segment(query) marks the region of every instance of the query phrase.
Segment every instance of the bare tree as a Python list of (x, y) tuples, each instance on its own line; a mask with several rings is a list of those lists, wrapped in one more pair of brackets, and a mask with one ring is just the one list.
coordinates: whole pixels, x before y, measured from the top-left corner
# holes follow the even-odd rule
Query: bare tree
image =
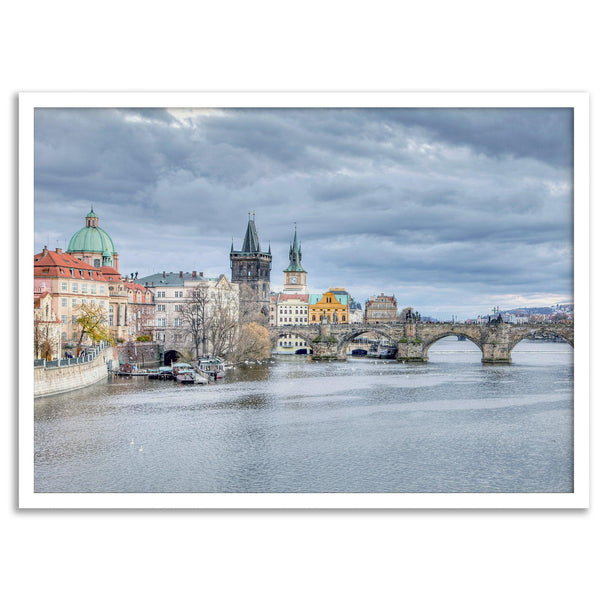
[(213, 354), (217, 356), (228, 356), (232, 354), (234, 350), (235, 341), (239, 326), (237, 307), (231, 296), (219, 291), (215, 293), (214, 303), (212, 307), (211, 316), (209, 326), (209, 339)]
[(211, 317), (210, 292), (206, 286), (200, 285), (189, 291), (188, 298), (181, 308), (181, 317), (185, 330), (184, 335), (191, 340), (192, 346), (195, 351), (195, 358), (199, 359), (199, 348), (202, 347), (202, 354), (205, 355), (208, 351), (208, 341)]

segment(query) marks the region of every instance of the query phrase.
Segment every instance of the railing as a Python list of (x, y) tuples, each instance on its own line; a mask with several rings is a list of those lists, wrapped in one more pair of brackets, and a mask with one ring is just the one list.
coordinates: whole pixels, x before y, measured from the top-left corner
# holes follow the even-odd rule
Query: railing
[(57, 360), (49, 361), (42, 359), (34, 359), (34, 367), (57, 368), (80, 364), (88, 363), (94, 360), (103, 349), (108, 345), (101, 341), (98, 346), (86, 350), (84, 354), (78, 357), (68, 358), (62, 358)]

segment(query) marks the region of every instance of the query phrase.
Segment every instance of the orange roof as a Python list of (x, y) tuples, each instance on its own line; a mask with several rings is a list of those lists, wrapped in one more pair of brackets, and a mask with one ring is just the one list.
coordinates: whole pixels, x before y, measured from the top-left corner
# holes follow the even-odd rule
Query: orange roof
[(87, 280), (96, 281), (106, 281), (99, 269), (72, 256), (64, 253), (59, 248), (55, 251), (51, 251), (44, 248), (43, 252), (34, 255), (34, 277), (60, 277)]

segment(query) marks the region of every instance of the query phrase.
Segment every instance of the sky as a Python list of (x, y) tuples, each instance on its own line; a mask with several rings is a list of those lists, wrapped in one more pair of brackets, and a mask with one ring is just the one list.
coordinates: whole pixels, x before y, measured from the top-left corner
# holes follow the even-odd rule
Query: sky
[(272, 249), (271, 289), (280, 291), (296, 222), (310, 292), (322, 293), (330, 287), (344, 287), (359, 303), (376, 294), (396, 295), (399, 307), (412, 306), (424, 316), (465, 319), (490, 313), (495, 305), (503, 309), (573, 302), (573, 119), (571, 109), (533, 108), (429, 109), (425, 108), (345, 109), (175, 109), (39, 108), (35, 110), (35, 214), (34, 253), (45, 247), (66, 249), (71, 236), (86, 224), (84, 218), (92, 204), (100, 225), (114, 240), (123, 275), (138, 271), (140, 277), (163, 271), (201, 271), (207, 276), (230, 275), (229, 256), (232, 240), (236, 250), (241, 249), (249, 212), (253, 210), (262, 250)]

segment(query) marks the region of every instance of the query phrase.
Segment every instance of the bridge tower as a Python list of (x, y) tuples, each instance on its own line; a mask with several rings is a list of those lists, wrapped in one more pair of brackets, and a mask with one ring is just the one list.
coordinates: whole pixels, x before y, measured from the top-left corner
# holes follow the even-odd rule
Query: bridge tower
[(270, 244), (267, 253), (261, 250), (258, 234), (255, 223), (255, 213), (251, 214), (249, 210), (248, 215), (248, 222), (243, 244), (241, 251), (236, 251), (232, 241), (230, 253), (231, 281), (248, 287), (253, 293), (254, 298), (249, 298), (247, 302), (254, 302), (262, 313), (267, 316), (269, 315), (270, 294), (270, 275), (272, 258)]

